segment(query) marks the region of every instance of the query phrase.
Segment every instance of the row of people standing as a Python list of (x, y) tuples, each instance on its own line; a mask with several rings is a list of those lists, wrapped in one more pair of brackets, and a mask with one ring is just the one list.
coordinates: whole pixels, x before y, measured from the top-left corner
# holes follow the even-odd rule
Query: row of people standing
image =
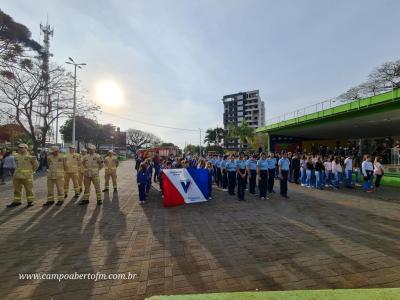
[[(99, 171), (106, 165), (105, 176), (105, 188), (103, 192), (108, 191), (110, 178), (112, 178), (114, 190), (117, 191), (116, 170), (118, 166), (118, 160), (112, 151), (109, 151), (108, 156), (104, 159), (97, 153), (95, 145), (89, 145), (88, 150), (82, 149), (81, 154), (75, 153), (75, 146), (71, 145), (67, 154), (61, 154), (59, 148), (55, 146), (50, 148), (50, 153), (47, 157), (48, 168), (47, 173), (47, 200), (42, 206), (52, 206), (57, 199), (57, 205), (62, 205), (68, 193), (71, 180), (74, 188), (75, 198), (78, 198), (83, 190), (83, 197), (79, 204), (84, 205), (89, 204), (90, 191), (92, 182), (96, 192), (97, 204), (102, 205), (99, 175)], [(16, 157), (16, 168), (13, 179), (14, 189), (14, 201), (6, 207), (15, 207), (21, 205), (21, 192), (24, 187), (27, 198), (28, 207), (33, 205), (35, 196), (33, 190), (33, 175), (39, 167), (39, 163), (35, 157), (29, 154), (27, 144), (20, 144), (18, 150)]]

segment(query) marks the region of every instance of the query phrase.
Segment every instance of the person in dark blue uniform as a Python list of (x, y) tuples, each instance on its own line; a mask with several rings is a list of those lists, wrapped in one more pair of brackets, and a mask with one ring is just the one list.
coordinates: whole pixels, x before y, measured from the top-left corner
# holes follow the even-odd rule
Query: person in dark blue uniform
[(145, 163), (141, 163), (137, 174), (137, 181), (139, 192), (139, 200), (140, 204), (144, 204), (146, 199), (146, 187), (148, 183), (148, 177), (147, 166)]
[(233, 154), (230, 156), (230, 160), (226, 163), (226, 167), (228, 180), (228, 193), (231, 195), (235, 195), (235, 192), (234, 192), (236, 184), (236, 175), (237, 171), (235, 159), (235, 157)]
[(254, 155), (246, 161), (246, 165), (249, 176), (249, 193), (254, 195), (256, 193), (255, 190), (256, 185), (257, 169), (257, 155)]
[(268, 193), (275, 193), (273, 189), (274, 185), (274, 181), (276, 168), (276, 160), (273, 153), (270, 153), (267, 159), (266, 159), (268, 166), (268, 183), (267, 187)]
[(268, 162), (266, 158), (266, 154), (261, 152), (261, 156), (257, 163), (257, 173), (259, 177), (259, 188), (261, 201), (262, 200), (268, 199), (267, 195), (268, 175), (269, 177), (268, 166)]
[(244, 154), (245, 153), (241, 152), (239, 158), (240, 159), (236, 161), (237, 169), (237, 175), (238, 191), (238, 195), (239, 201), (244, 201), (245, 199), (245, 182), (247, 174), (246, 163), (246, 161), (244, 159)]
[(153, 167), (151, 159), (147, 159), (146, 161), (147, 169), (148, 181), (146, 185), (146, 193), (150, 193), (149, 192), (151, 188), (152, 183), (152, 179)]
[(279, 170), (280, 186), (280, 193), (282, 197), (289, 198), (287, 194), (287, 187), (288, 175), (290, 166), (290, 162), (288, 158), (287, 159), (287, 154), (285, 150), (282, 154), (282, 158), (278, 161)]

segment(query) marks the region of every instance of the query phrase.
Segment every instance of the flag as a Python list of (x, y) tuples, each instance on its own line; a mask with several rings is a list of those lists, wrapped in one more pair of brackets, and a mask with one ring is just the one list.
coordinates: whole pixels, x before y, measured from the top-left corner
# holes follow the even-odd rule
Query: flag
[(165, 207), (181, 205), (187, 203), (194, 203), (207, 201), (210, 193), (208, 185), (208, 172), (204, 169), (198, 169), (191, 168), (187, 169), (164, 169), (162, 172), (162, 180), (164, 200), (164, 205)]

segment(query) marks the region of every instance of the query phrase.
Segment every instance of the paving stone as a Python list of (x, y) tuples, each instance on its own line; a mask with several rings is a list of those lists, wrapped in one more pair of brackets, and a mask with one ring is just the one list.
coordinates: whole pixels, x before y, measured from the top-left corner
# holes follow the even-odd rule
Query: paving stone
[[(0, 186), (0, 299), (46, 299), (143, 299), (152, 295), (165, 295), (227, 291), (311, 289), (326, 288), (355, 288), (400, 287), (400, 202), (398, 189), (387, 187), (379, 193), (367, 194), (359, 190), (319, 191), (306, 189), (289, 184), (289, 201), (275, 194), (266, 202), (246, 194), (247, 202), (241, 202), (215, 187), (212, 202), (169, 208), (163, 208), (157, 185), (150, 191), (148, 204), (142, 206), (138, 204), (138, 194), (132, 161), (125, 161), (118, 170), (119, 193), (103, 193), (104, 203), (98, 208), (93, 191), (88, 207), (78, 206), (76, 200), (69, 197), (62, 207), (41, 208), (46, 196), (46, 178), (42, 176), (35, 177), (34, 184), (37, 200), (34, 207), (28, 209), (21, 207), (6, 210), (5, 205), (13, 199), (11, 185)], [(64, 280), (18, 280), (18, 273), (45, 273), (137, 273), (136, 279)]]

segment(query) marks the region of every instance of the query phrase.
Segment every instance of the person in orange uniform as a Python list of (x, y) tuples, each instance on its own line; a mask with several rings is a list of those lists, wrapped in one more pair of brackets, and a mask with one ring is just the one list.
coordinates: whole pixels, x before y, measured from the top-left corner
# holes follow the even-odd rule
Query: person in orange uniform
[(24, 187), (27, 199), (27, 207), (33, 206), (34, 195), (33, 188), (33, 174), (37, 169), (39, 165), (36, 158), (28, 153), (28, 144), (20, 144), (18, 147), (18, 153), (15, 158), (16, 164), (16, 168), (13, 179), (14, 191), (14, 201), (7, 206), (8, 208), (15, 207), (21, 205), (21, 195), (22, 187)]
[(54, 204), (54, 197), (55, 199), (54, 190), (54, 186), (56, 186), (57, 192), (57, 201), (56, 205), (62, 205), (64, 201), (63, 202), (64, 190), (64, 179), (66, 167), (66, 157), (59, 154), (59, 148), (55, 146), (51, 148), (51, 153), (48, 157), (48, 164), (49, 166), (47, 176), (47, 185), (48, 191), (47, 202), (44, 203), (43, 206), (50, 206)]
[(70, 145), (69, 147), (69, 151), (66, 155), (66, 169), (65, 173), (64, 190), (64, 198), (68, 198), (69, 185), (71, 180), (72, 180), (75, 193), (75, 198), (79, 198), (80, 190), (78, 182), (78, 177), (79, 169), (81, 165), (81, 158), (80, 154), (76, 153), (76, 149), (74, 145)]
[(109, 186), (110, 176), (112, 179), (113, 187), (115, 193), (117, 190), (117, 176), (116, 171), (119, 164), (118, 158), (112, 150), (109, 150), (107, 155), (104, 161), (105, 167), (105, 187), (103, 191), (104, 192), (110, 191), (109, 190)]
[(101, 195), (99, 173), (99, 171), (103, 168), (104, 164), (102, 157), (96, 153), (96, 148), (93, 144), (88, 147), (88, 154), (84, 158), (82, 162), (84, 169), (84, 192), (83, 199), (79, 203), (79, 205), (86, 205), (89, 203), (91, 183), (93, 183), (96, 192), (97, 204), (100, 205), (102, 204)]

